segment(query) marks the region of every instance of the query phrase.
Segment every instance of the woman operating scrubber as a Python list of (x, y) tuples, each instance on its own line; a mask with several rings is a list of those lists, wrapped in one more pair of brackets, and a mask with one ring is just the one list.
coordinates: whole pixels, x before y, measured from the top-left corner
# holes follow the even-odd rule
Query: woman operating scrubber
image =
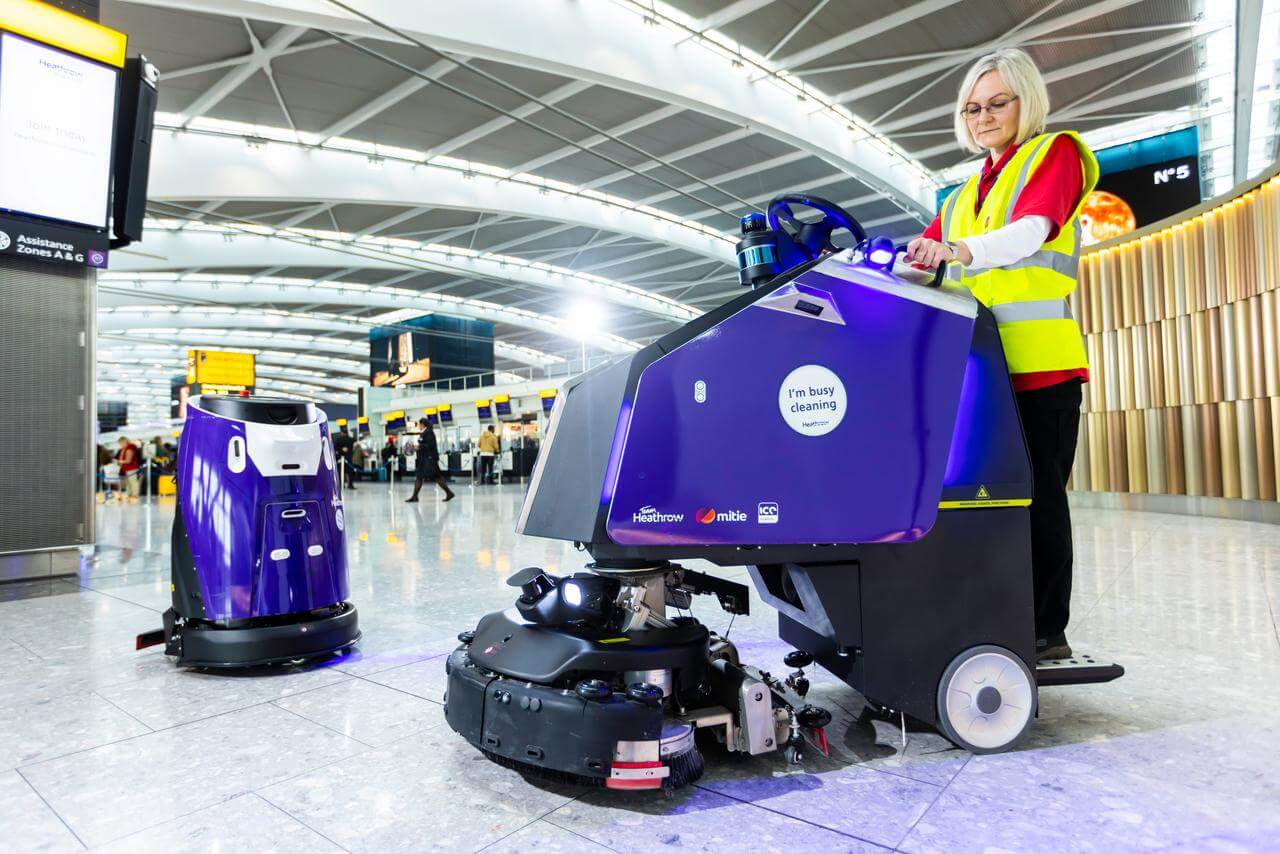
[(1012, 379), (1034, 473), (1034, 497), (1030, 511), (1037, 650), (1039, 660), (1065, 658), (1072, 655), (1066, 637), (1072, 581), (1072, 535), (1066, 488), (1076, 450), (1083, 382), (1088, 382), (1088, 365), (1082, 336), (1066, 300), (1075, 288), (1080, 250), (1079, 208), (1098, 180), (1097, 160), (1074, 132), (1043, 133), (1050, 106), (1045, 84), (1031, 57), (1019, 50), (1006, 48), (982, 58), (968, 72), (958, 93), (955, 129), (961, 147), (986, 154), (981, 171), (948, 196), (934, 222), (908, 246), (909, 260), (932, 267), (946, 261), (948, 276), (970, 290), (995, 316)]

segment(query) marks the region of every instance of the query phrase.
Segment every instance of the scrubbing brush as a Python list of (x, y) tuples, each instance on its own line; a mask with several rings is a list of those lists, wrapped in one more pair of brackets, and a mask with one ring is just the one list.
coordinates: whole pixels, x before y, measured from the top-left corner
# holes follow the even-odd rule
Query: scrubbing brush
[(674, 790), (696, 782), (703, 776), (705, 769), (704, 759), (691, 738), (686, 750), (663, 757), (663, 762), (669, 769), (669, 774), (663, 781), (663, 789)]

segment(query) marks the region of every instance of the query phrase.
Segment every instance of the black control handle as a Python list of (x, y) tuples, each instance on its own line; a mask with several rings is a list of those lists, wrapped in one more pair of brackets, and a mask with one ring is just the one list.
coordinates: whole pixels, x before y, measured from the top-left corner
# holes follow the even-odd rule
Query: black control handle
[[(936, 268), (933, 278), (926, 286), (939, 289), (946, 277), (947, 262), (943, 261)], [(905, 255), (907, 251), (907, 244), (899, 244), (895, 249), (895, 260), (898, 255)]]

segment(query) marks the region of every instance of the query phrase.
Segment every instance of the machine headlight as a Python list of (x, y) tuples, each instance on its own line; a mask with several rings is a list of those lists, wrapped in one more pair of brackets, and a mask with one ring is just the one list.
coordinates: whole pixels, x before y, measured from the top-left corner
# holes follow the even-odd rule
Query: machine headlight
[(890, 240), (884, 237), (878, 237), (869, 241), (866, 250), (865, 260), (869, 265), (885, 270), (891, 270), (896, 256), (895, 248)]
[(562, 595), (565, 603), (573, 607), (581, 607), (583, 600), (583, 593), (581, 587), (577, 582), (571, 581), (566, 581), (561, 585)]

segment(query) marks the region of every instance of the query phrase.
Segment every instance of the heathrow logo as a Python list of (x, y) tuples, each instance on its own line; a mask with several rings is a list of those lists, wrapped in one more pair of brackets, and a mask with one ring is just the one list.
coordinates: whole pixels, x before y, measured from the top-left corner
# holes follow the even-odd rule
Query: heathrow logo
[(633, 513), (633, 523), (638, 524), (651, 524), (678, 523), (682, 521), (685, 515), (681, 514), (661, 513), (653, 505), (646, 505), (639, 510)]
[(11, 244), (11, 240), (9, 236), (6, 232), (0, 231), (0, 251), (3, 251), (9, 248)]

